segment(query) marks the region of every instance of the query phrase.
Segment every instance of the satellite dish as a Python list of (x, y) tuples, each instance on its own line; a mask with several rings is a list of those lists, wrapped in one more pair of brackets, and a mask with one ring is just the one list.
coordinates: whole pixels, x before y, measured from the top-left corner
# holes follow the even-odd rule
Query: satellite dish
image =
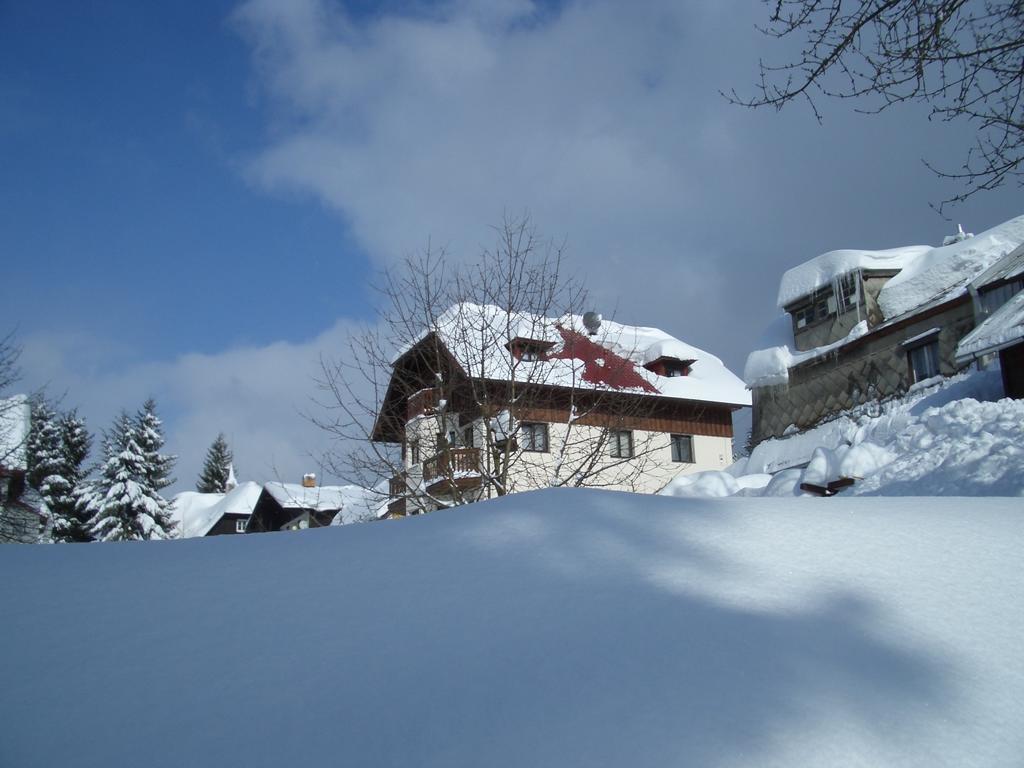
[(602, 315), (593, 311), (588, 311), (583, 316), (583, 324), (591, 336), (596, 335), (602, 323)]

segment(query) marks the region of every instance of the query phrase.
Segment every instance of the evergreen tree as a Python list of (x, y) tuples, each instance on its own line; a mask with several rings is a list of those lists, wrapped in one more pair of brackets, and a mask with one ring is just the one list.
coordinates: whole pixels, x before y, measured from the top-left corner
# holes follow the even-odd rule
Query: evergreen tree
[(32, 397), (30, 428), (27, 443), (27, 482), (34, 489), (41, 492), (47, 478), (62, 470), (61, 437), (57, 414), (49, 402), (42, 396)]
[(227, 484), (233, 460), (233, 456), (222, 432), (217, 437), (208, 450), (203, 468), (197, 484), (197, 490), (202, 493), (223, 493), (227, 491)]
[(88, 519), (81, 519), (78, 514), (75, 490), (85, 477), (83, 465), (87, 456), (91, 439), (76, 412), (60, 415), (44, 397), (36, 397), (32, 405), (31, 427), (28, 443), (29, 485), (39, 493), (51, 522), (53, 538), (58, 541), (91, 541), (87, 526)]
[[(95, 498), (91, 503), (84, 493), (79, 498), (84, 504), (95, 508), (91, 529), (96, 537), (105, 541), (168, 538), (173, 534), (173, 524), (168, 511), (169, 504), (154, 487), (152, 483), (167, 480), (166, 475), (169, 465), (168, 457), (160, 457), (160, 461), (154, 463), (153, 456), (158, 456), (162, 438), (159, 433), (159, 421), (151, 409), (145, 406), (139, 417), (133, 420), (124, 412), (105, 436), (104, 445), (106, 457), (95, 490)], [(153, 429), (153, 435), (142, 430)], [(141, 418), (148, 412), (152, 417)]]
[(169, 512), (170, 503), (158, 493), (173, 483), (175, 479), (169, 476), (178, 457), (161, 453), (165, 441), (162, 432), (162, 423), (156, 414), (156, 404), (154, 398), (149, 397), (135, 417), (134, 424), (137, 443), (143, 458), (143, 478), (149, 488), (162, 502), (162, 507), (154, 518), (154, 524), (160, 530), (153, 532), (153, 538), (171, 538), (174, 534), (175, 524)]
[[(47, 502), (53, 515), (53, 536), (55, 540), (69, 542), (85, 542), (93, 540), (89, 524), (93, 510), (79, 501), (83, 493), (79, 488), (86, 485), (85, 478), (87, 473), (84, 464), (89, 452), (92, 439), (85, 426), (85, 421), (73, 410), (61, 416), (59, 423), (61, 439), (63, 485), (51, 489), (51, 498)], [(90, 488), (83, 488), (84, 492), (91, 492)]]
[(72, 497), (74, 505), (74, 518), (81, 522), (84, 538), (75, 540), (95, 541), (94, 523), (96, 516), (99, 511), (101, 499), (99, 485), (99, 481), (83, 480), (72, 490)]

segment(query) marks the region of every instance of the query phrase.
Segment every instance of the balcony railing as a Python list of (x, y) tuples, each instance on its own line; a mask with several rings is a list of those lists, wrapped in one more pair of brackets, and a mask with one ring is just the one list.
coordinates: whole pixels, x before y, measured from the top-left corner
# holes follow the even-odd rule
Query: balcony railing
[(438, 478), (479, 474), (480, 470), (480, 448), (454, 448), (442, 452), (423, 463), (423, 480), (428, 483)]
[(407, 495), (408, 489), (407, 473), (401, 473), (390, 478), (389, 483), (389, 496), (393, 498), (403, 497)]

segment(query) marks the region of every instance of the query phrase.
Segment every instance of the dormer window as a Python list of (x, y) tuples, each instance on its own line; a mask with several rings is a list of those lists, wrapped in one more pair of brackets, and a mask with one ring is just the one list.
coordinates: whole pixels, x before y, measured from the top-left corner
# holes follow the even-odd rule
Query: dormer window
[(846, 274), (827, 287), (820, 289), (789, 309), (794, 319), (795, 329), (799, 330), (815, 323), (856, 308), (860, 299), (860, 271), (854, 271)]
[(518, 337), (511, 340), (506, 346), (512, 354), (515, 359), (526, 362), (533, 362), (543, 360), (547, 352), (554, 346), (554, 342)]
[(690, 373), (692, 366), (696, 361), (692, 359), (685, 360), (673, 357), (664, 356), (645, 364), (645, 368), (658, 375), (670, 378), (687, 376)]

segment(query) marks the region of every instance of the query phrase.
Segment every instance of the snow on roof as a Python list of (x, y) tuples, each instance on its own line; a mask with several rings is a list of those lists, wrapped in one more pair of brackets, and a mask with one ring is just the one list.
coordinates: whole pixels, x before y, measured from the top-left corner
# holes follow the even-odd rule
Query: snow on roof
[(957, 347), (956, 358), (959, 365), (975, 357), (993, 352), (1024, 340), (1024, 292), (1018, 292), (961, 340)]
[(883, 287), (879, 296), (879, 304), (884, 316), (888, 320), (908, 313), (937, 298), (950, 299), (965, 292), (969, 282), (1024, 242), (1024, 216), (1019, 216), (979, 234), (947, 246), (931, 249), (907, 266)]
[[(463, 303), (450, 308), (439, 317), (435, 330), (441, 341), (466, 373), (473, 378), (528, 381), (553, 385), (598, 389), (611, 388), (620, 391), (739, 406), (750, 406), (751, 399), (741, 380), (727, 368), (718, 357), (684, 342), (657, 328), (632, 326), (604, 320), (595, 336), (589, 335), (579, 314), (552, 318), (508, 312), (497, 307)], [(518, 361), (507, 348), (508, 342), (516, 337), (549, 343), (553, 346), (540, 361)], [(687, 376), (663, 377), (644, 368), (645, 364), (663, 356), (695, 361)]]
[(283, 508), (295, 508), (313, 510), (319, 512), (342, 510), (347, 504), (361, 504), (367, 491), (354, 485), (338, 486), (319, 486), (308, 488), (298, 484), (290, 484), (278, 482), (268, 482), (263, 487)]
[(202, 493), (193, 491), (183, 492), (176, 495), (173, 502), (173, 511), (180, 523), (183, 538), (204, 537), (225, 514), (250, 515), (262, 490), (259, 484), (251, 481), (242, 483), (228, 493)]
[[(1016, 265), (1015, 255), (1024, 248), (1024, 216), (1019, 216), (974, 236), (969, 236), (942, 247), (912, 246), (884, 251), (835, 251), (824, 254), (786, 272), (780, 285), (778, 304), (781, 309), (798, 299), (832, 283), (836, 279), (852, 269), (901, 269), (881, 289), (878, 299), (886, 323), (898, 318), (962, 295), (972, 280), (976, 282), (999, 267), (996, 279), (1024, 272), (1024, 263)], [(744, 379), (748, 387), (778, 385), (788, 382), (788, 369), (807, 360), (831, 352), (868, 332), (862, 321), (844, 338), (833, 343), (803, 352), (793, 351), (791, 318), (783, 314), (772, 322), (758, 346), (748, 357), (744, 371)]]
[(856, 269), (891, 270), (901, 270), (932, 249), (924, 244), (876, 251), (848, 249), (827, 252), (786, 271), (782, 277), (777, 298), (777, 307), (783, 309), (797, 300), (813, 294), (817, 290), (831, 285), (835, 279)]
[(748, 356), (744, 369), (744, 381), (749, 388), (767, 386), (782, 385), (788, 383), (790, 368), (804, 362), (827, 354), (868, 333), (867, 321), (863, 320), (856, 324), (845, 337), (832, 343), (803, 351), (791, 351), (789, 340), (791, 324), (788, 315), (782, 314), (769, 327), (762, 342), (774, 335), (774, 344), (766, 345), (751, 352)]
[(937, 298), (952, 298), (961, 293), (970, 281), (1024, 241), (1024, 216), (1018, 216), (979, 234), (939, 247), (917, 245), (878, 251), (860, 250), (840, 250), (828, 252), (788, 270), (780, 282), (777, 304), (780, 310), (830, 284), (839, 277), (855, 269), (898, 270), (897, 274), (884, 285), (879, 296), (879, 303), (886, 320), (908, 313)]
[(17, 395), (0, 400), (0, 468), (23, 471), (27, 469), (27, 452), (26, 447), (31, 421), (31, 409), (26, 395)]
[(970, 287), (976, 290), (996, 281), (1009, 280), (1024, 273), (1024, 242), (1022, 244), (1005, 256), (997, 261), (990, 267), (976, 277), (971, 282)]

